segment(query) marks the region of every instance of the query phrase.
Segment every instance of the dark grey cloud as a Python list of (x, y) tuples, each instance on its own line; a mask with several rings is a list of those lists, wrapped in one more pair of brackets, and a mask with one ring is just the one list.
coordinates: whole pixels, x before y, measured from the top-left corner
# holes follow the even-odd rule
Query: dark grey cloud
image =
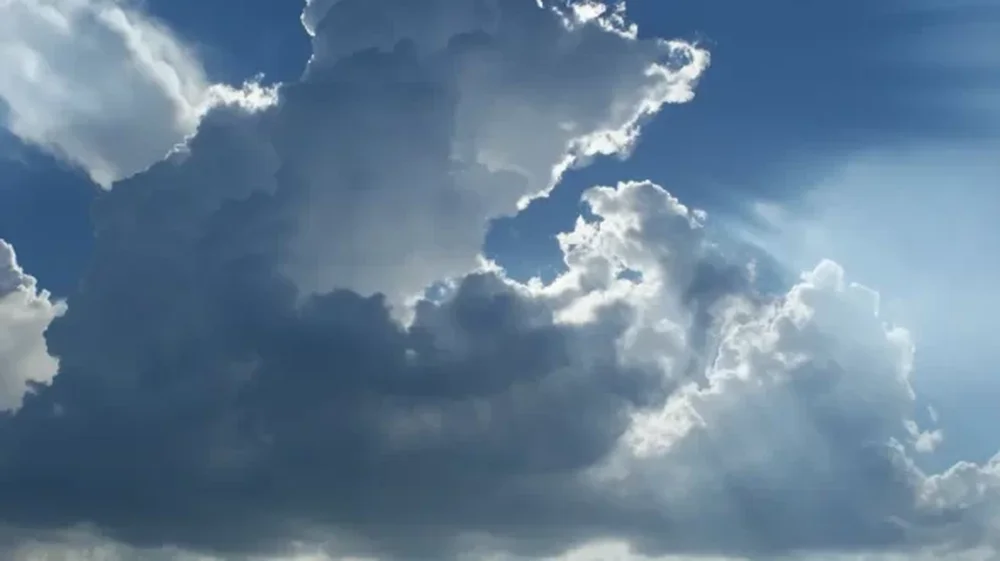
[[(572, 30), (555, 14), (519, 1), (494, 4), (481, 30), (445, 21), (443, 43), (426, 43), (406, 27), (387, 44), (362, 42), (330, 53), (318, 33), (317, 54), (304, 81), (282, 87), (279, 104), (255, 111), (235, 102), (212, 109), (186, 147), (99, 198), (93, 212), (96, 241), (92, 261), (67, 315), (49, 328), (47, 338), (62, 367), (54, 383), (29, 395), (20, 413), (4, 421), (0, 477), (3, 519), (11, 525), (50, 530), (85, 522), (120, 540), (144, 547), (170, 543), (198, 549), (245, 553), (276, 550), (319, 527), (403, 555), (438, 555), (465, 531), (531, 538), (546, 524), (577, 532), (559, 512), (566, 501), (586, 501), (587, 490), (576, 474), (605, 456), (628, 427), (628, 409), (662, 398), (658, 377), (618, 364), (614, 341), (624, 322), (579, 326), (557, 324), (552, 307), (490, 271), (462, 276), (444, 301), (416, 304), (408, 328), (392, 317), (405, 305), (401, 298), (437, 279), (472, 268), (488, 216), (514, 210), (519, 198), (547, 189), (552, 168), (573, 148), (580, 154), (625, 148), (606, 141), (592, 148), (584, 138), (593, 133), (613, 133), (690, 88), (661, 60), (686, 47), (636, 41), (592, 22)], [(540, 125), (530, 143), (521, 143), (493, 112), (521, 107), (528, 111), (511, 122)], [(383, 10), (347, 1), (329, 16), (352, 18), (343, 10)]]
[[(7, 523), (50, 531), (87, 521), (112, 538), (143, 548), (165, 544), (231, 555), (282, 551), (294, 539), (337, 538), (337, 552), (362, 551), (411, 560), (459, 556), (473, 542), (524, 555), (554, 554), (599, 538), (629, 540), (643, 552), (778, 556), (793, 551), (906, 550), (942, 535), (977, 545), (983, 540), (978, 512), (994, 513), (991, 498), (974, 500), (951, 473), (927, 478), (910, 463), (901, 425), (913, 404), (907, 375), (912, 349), (904, 331), (884, 332), (871, 311), (872, 293), (847, 285), (838, 266), (826, 262), (777, 302), (762, 305), (731, 280), (698, 290), (715, 264), (695, 218), (657, 186), (633, 183), (587, 195), (596, 217), (565, 239), (570, 273), (549, 287), (530, 289), (487, 270), (458, 279), (439, 301), (419, 303), (407, 329), (392, 318), (383, 298), (342, 290), (304, 297), (275, 264), (295, 225), (283, 211), (282, 191), (229, 200), (210, 213), (190, 201), (203, 185), (194, 181), (219, 159), (230, 122), (209, 120), (184, 161), (163, 163), (149, 173), (170, 175), (170, 182), (122, 185), (105, 197), (97, 209), (101, 250), (84, 290), (66, 316), (50, 327), (50, 348), (62, 361), (60, 375), (4, 426), (0, 513)], [(656, 367), (655, 360), (685, 358), (688, 332), (711, 331), (701, 385), (684, 385), (684, 365)], [(960, 470), (975, 486), (990, 485), (989, 467), (967, 466)], [(717, 312), (715, 322), (705, 323), (688, 303), (694, 293)], [(614, 274), (619, 266), (640, 272), (639, 284)]]

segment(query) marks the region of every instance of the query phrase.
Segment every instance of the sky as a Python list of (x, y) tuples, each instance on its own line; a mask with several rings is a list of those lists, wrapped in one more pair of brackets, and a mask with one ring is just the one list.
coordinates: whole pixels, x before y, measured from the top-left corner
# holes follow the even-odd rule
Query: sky
[(1000, 385), (994, 321), (1000, 314), (997, 212), (1000, 201), (1000, 2), (993, 0), (792, 1), (566, 0), (0, 0), (0, 557), (17, 561), (341, 561), (353, 560), (587, 561), (1000, 559)]

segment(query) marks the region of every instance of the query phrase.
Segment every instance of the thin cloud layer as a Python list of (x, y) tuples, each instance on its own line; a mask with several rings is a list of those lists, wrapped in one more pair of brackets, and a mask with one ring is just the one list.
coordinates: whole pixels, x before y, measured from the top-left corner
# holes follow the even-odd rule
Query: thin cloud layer
[(778, 295), (758, 289), (759, 265), (731, 255), (709, 235), (708, 218), (651, 182), (626, 182), (585, 192), (583, 216), (559, 239), (567, 271), (551, 282), (518, 283), (478, 256), (486, 223), (551, 188), (561, 171), (596, 154), (627, 155), (645, 121), (667, 103), (687, 101), (708, 55), (685, 43), (636, 39), (622, 11), (591, 3), (564, 8), (522, 0), (462, 3), (434, 0), (420, 13), (404, 1), (313, 3), (305, 18), (316, 52), (303, 79), (248, 104), (243, 95), (215, 103), (181, 151), (117, 184), (95, 207), (96, 247), (90, 269), (63, 316), (41, 322), (58, 376), (28, 393), (19, 411), (0, 420), (0, 542), (9, 556), (63, 555), (66, 559), (193, 558), (334, 558), (413, 559), (662, 558), (702, 554), (731, 558), (997, 552), (1000, 517), (1000, 459), (986, 465), (960, 464), (941, 474), (925, 474), (913, 460), (936, 427), (921, 427), (910, 377), (915, 347), (908, 333), (879, 319), (877, 293), (848, 282), (841, 266), (826, 260)]

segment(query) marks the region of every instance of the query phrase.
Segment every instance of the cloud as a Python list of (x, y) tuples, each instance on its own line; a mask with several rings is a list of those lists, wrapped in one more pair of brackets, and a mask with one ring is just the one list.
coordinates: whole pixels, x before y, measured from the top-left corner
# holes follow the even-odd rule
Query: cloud
[(37, 145), (85, 169), (94, 181), (107, 187), (114, 180), (133, 174), (159, 160), (196, 127), (209, 84), (194, 54), (168, 30), (126, 4), (109, 0), (11, 0), (4, 2), (0, 24), (0, 97), (9, 108), (5, 125), (22, 140)]
[(552, 11), (540, 9), (530, 2), (432, 2), (418, 11), (411, 2), (342, 0), (315, 24), (314, 56), (302, 82), (285, 86), (274, 146), (284, 160), (293, 161), (298, 177), (282, 179), (301, 183), (303, 209), (286, 271), (303, 290), (316, 293), (340, 286), (364, 293), (382, 292), (397, 306), (440, 278), (462, 273), (475, 264), (490, 219), (515, 213), (524, 200), (547, 193), (561, 169), (582, 163), (597, 153), (626, 153), (636, 140), (640, 124), (667, 103), (687, 101), (708, 60), (707, 53), (686, 43), (631, 39), (596, 21), (572, 26)]
[[(603, 457), (626, 428), (629, 405), (648, 400), (644, 378), (615, 363), (613, 325), (560, 325), (544, 302), (491, 272), (468, 275), (439, 303), (418, 304), (411, 328), (393, 322), (382, 298), (337, 291), (304, 299), (276, 271), (285, 225), (280, 194), (259, 193), (225, 202), (199, 222), (190, 214), (181, 222), (163, 211), (201, 211), (189, 198), (203, 185), (179, 181), (170, 190), (147, 192), (127, 185), (111, 193), (97, 210), (99, 237), (110, 242), (98, 248), (92, 276), (64, 319), (50, 327), (50, 343), (62, 366), (55, 385), (30, 400), (12, 423), (13, 440), (0, 479), (8, 483), (5, 517), (19, 524), (35, 522), (51, 529), (88, 520), (115, 537), (143, 546), (162, 542), (239, 552), (275, 548), (317, 526), (401, 555), (442, 553), (464, 532), (506, 531), (510, 512), (537, 511), (543, 523), (579, 486), (571, 474)], [(202, 159), (197, 139), (181, 169), (226, 160), (218, 150)], [(130, 504), (141, 496), (151, 517), (137, 517)], [(194, 231), (175, 231), (178, 223)], [(212, 138), (204, 128), (198, 139)]]
[(19, 266), (12, 246), (0, 238), (0, 412), (18, 409), (24, 396), (33, 383), (48, 384), (57, 373), (57, 361), (48, 354), (43, 334), (50, 322), (66, 310), (63, 302), (53, 301), (45, 290), (38, 290), (36, 279), (29, 275)]
[(7, 548), (0, 548), (5, 558), (11, 561), (224, 561), (217, 558), (183, 552), (169, 548), (154, 550), (140, 550), (98, 538), (79, 532), (71, 532), (67, 535), (46, 539), (36, 538), (23, 540), (15, 546)]
[(478, 256), (486, 223), (550, 189), (561, 171), (598, 153), (627, 155), (644, 122), (668, 102), (687, 100), (708, 56), (691, 45), (636, 38), (620, 10), (573, 10), (518, 0), (462, 4), (436, 0), (423, 13), (402, 2), (341, 0), (305, 16), (316, 52), (304, 77), (248, 104), (243, 94), (214, 104), (183, 148), (100, 196), (94, 210), (96, 241), (92, 264), (69, 308), (47, 328), (48, 351), (60, 362), (53, 382), (26, 396), (19, 411), (0, 420), (0, 544), (23, 556), (76, 554), (91, 546), (98, 556), (294, 557), (312, 549), (320, 558), (441, 559), (605, 558), (602, 551), (637, 557), (708, 555), (735, 558), (996, 550), (999, 488), (996, 464), (959, 464), (941, 474), (925, 474), (912, 459), (935, 429), (917, 423), (911, 336), (879, 317), (877, 292), (848, 282), (841, 266), (825, 260), (784, 291), (759, 286), (756, 269), (713, 240), (707, 217), (648, 180), (591, 188), (574, 229), (559, 236), (567, 271), (551, 282), (516, 282)]
[(196, 129), (199, 120), (207, 107), (223, 98), (231, 99), (238, 90), (210, 83), (194, 52), (168, 29), (128, 3), (115, 0), (6, 0), (0, 10), (0, 102), (4, 125), (21, 140), (36, 145), (84, 170), (94, 182), (109, 188), (112, 182), (143, 170), (158, 161)]
[[(913, 457), (942, 435), (913, 421), (918, 408), (911, 380), (915, 346), (906, 330), (886, 325), (879, 315), (879, 294), (846, 280), (842, 267), (825, 260), (777, 299), (754, 290), (752, 270), (727, 264), (704, 236), (704, 215), (685, 207), (657, 186), (647, 182), (592, 189), (584, 195), (599, 220), (579, 220), (575, 231), (560, 237), (569, 271), (542, 292), (573, 293), (570, 308), (617, 298), (637, 312), (619, 342), (620, 359), (657, 368), (675, 389), (662, 405), (638, 410), (615, 451), (592, 472), (615, 499), (607, 502), (643, 513), (627, 520), (619, 535), (638, 530), (632, 545), (655, 556), (664, 552), (773, 557), (796, 552), (829, 553), (870, 550), (913, 551), (932, 546), (962, 550), (985, 543), (995, 548), (997, 495), (996, 461), (982, 466), (964, 463), (943, 474), (929, 475), (917, 467)], [(938, 489), (946, 484), (964, 498), (946, 498)], [(622, 269), (638, 273), (639, 283), (620, 278)]]
[[(8, 483), (4, 520), (53, 530), (84, 522), (138, 547), (163, 543), (224, 552), (281, 552), (288, 543), (320, 537), (338, 552), (405, 558), (458, 557), (474, 549), (548, 555), (598, 539), (621, 539), (650, 554), (777, 555), (793, 551), (907, 550), (929, 544), (980, 545), (995, 515), (993, 466), (963, 465), (938, 476), (924, 476), (909, 459), (913, 393), (907, 378), (914, 350), (904, 330), (884, 328), (876, 317), (873, 292), (846, 282), (839, 266), (824, 262), (779, 300), (764, 299), (736, 281), (700, 302), (714, 320), (700, 323), (687, 295), (705, 279), (732, 278), (738, 269), (716, 268), (717, 250), (703, 235), (703, 218), (648, 182), (589, 191), (586, 198), (594, 216), (563, 237), (569, 271), (549, 286), (520, 285), (488, 270), (457, 279), (437, 302), (421, 302), (408, 329), (391, 319), (382, 299), (339, 290), (297, 303), (295, 288), (274, 271), (275, 248), (249, 242), (282, 230), (268, 219), (281, 214), (280, 201), (251, 195), (207, 216), (207, 238), (174, 237), (150, 256), (153, 215), (168, 205), (155, 196), (116, 223), (102, 222), (106, 238), (118, 240), (94, 270), (116, 274), (87, 279), (102, 290), (85, 293), (51, 330), (52, 349), (62, 360), (60, 377), (13, 418), (3, 479)], [(709, 330), (705, 378), (688, 378), (691, 330)], [(140, 189), (119, 189), (109, 197), (134, 200)], [(199, 163), (197, 142), (184, 166)], [(616, 274), (625, 269), (639, 272), (641, 281)]]
[[(1000, 387), (989, 365), (996, 359), (990, 334), (1000, 309), (994, 288), (1000, 272), (994, 261), (982, 258), (980, 248), (1000, 242), (1000, 233), (993, 226), (992, 211), (998, 204), (992, 185), (1000, 174), (1000, 164), (995, 158), (1000, 142), (915, 143), (905, 150), (874, 150), (856, 154), (838, 174), (805, 198), (811, 211), (803, 214), (773, 208), (767, 218), (770, 230), (760, 236), (767, 248), (788, 263), (807, 266), (820, 254), (834, 258), (856, 277), (884, 289), (883, 310), (891, 320), (907, 325), (921, 348), (913, 377), (941, 414), (948, 437), (940, 449), (945, 457), (935, 461), (939, 467), (963, 458), (987, 459), (997, 451), (988, 429), (1000, 421), (1000, 412), (988, 405), (1000, 398)], [(946, 237), (925, 227), (944, 218), (955, 225)], [(945, 197), (941, 184), (952, 185)]]

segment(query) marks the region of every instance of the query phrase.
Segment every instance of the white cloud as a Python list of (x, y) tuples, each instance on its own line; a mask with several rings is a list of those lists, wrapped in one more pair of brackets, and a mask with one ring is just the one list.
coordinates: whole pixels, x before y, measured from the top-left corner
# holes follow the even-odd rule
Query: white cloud
[[(998, 493), (996, 465), (961, 464), (943, 475), (927, 475), (914, 466), (913, 453), (926, 452), (943, 437), (937, 430), (923, 430), (914, 419), (917, 407), (911, 380), (915, 346), (906, 330), (886, 325), (879, 316), (878, 293), (847, 281), (841, 266), (825, 260), (777, 300), (757, 295), (740, 268), (710, 267), (713, 248), (703, 237), (702, 215), (685, 208), (654, 184), (629, 182), (615, 189), (600, 188), (585, 195), (599, 221), (579, 221), (574, 232), (561, 237), (569, 272), (540, 291), (574, 312), (570, 318), (593, 317), (580, 311), (618, 301), (635, 309), (631, 325), (620, 340), (623, 358), (658, 366), (666, 387), (677, 388), (661, 406), (637, 412), (618, 452), (593, 470), (597, 480), (617, 486), (624, 500), (638, 500), (673, 528), (661, 535), (666, 549), (775, 555), (785, 551), (825, 551), (843, 549), (917, 548), (927, 544), (964, 551), (996, 546)], [(640, 272), (642, 281), (618, 278), (623, 269)], [(692, 305), (692, 290), (701, 291), (702, 302)], [(657, 549), (657, 539), (645, 538), (646, 547)]]
[[(521, 0), (434, 0), (418, 5), (407, 0), (341, 0), (324, 9), (324, 18), (314, 20), (314, 55), (303, 82), (286, 88), (280, 152), (294, 154), (298, 179), (309, 193), (288, 272), (305, 291), (324, 291), (335, 286), (385, 294), (398, 305), (439, 278), (460, 274), (474, 265), (490, 219), (515, 213), (524, 200), (546, 193), (562, 170), (597, 154), (625, 154), (638, 137), (641, 124), (668, 103), (686, 102), (709, 61), (707, 52), (686, 43), (628, 37), (595, 20), (568, 28), (558, 16)], [(327, 185), (350, 185), (352, 189), (329, 189)]]
[[(618, 10), (602, 18), (565, 22), (548, 10), (515, 0), (436, 0), (417, 9), (412, 2), (392, 0), (309, 3), (302, 18), (313, 35), (315, 53), (303, 84), (289, 85), (280, 150), (295, 153), (304, 188), (311, 190), (308, 207), (301, 209), (299, 240), (286, 268), (305, 291), (323, 291), (335, 286), (388, 294), (399, 305), (439, 277), (461, 273), (476, 261), (489, 219), (513, 213), (530, 198), (545, 194), (562, 171), (599, 154), (624, 154), (636, 143), (642, 123), (667, 104), (691, 100), (694, 85), (709, 63), (707, 52), (680, 41), (640, 40), (620, 31), (629, 25)], [(84, 167), (95, 181), (106, 186), (159, 160), (197, 126), (206, 108), (220, 99), (250, 96), (221, 86), (210, 86), (196, 58), (172, 33), (138, 11), (114, 0), (6, 0), (0, 31), (0, 97), (11, 107), (7, 125), (15, 134)], [(418, 50), (405, 72), (366, 75), (374, 66), (358, 66), (370, 46), (389, 52), (400, 41), (411, 40)], [(357, 183), (355, 190), (315, 189), (318, 183)], [(476, 46), (468, 33), (488, 31), (489, 42)], [(366, 168), (366, 173), (349, 175), (348, 159)], [(423, 165), (409, 165), (420, 148)], [(329, 104), (326, 96), (340, 96), (341, 103)], [(369, 160), (382, 157), (390, 166)]]
[(783, 261), (804, 268), (820, 256), (828, 256), (843, 264), (855, 277), (882, 288), (885, 295), (881, 307), (886, 317), (908, 327), (921, 347), (913, 378), (926, 400), (939, 410), (947, 441), (939, 448), (949, 462), (968, 457), (984, 459), (996, 452), (987, 427), (1000, 423), (1000, 410), (990, 405), (1000, 399), (1000, 387), (991, 365), (997, 361), (993, 333), (1000, 306), (996, 288), (1000, 275), (996, 260), (983, 257), (983, 249), (1000, 243), (1000, 232), (994, 226), (994, 209), (1000, 207), (993, 185), (1000, 172), (997, 155), (1000, 145), (995, 139), (910, 144), (906, 148), (869, 150), (854, 155), (844, 166), (805, 197), (807, 212), (799, 214), (772, 208), (764, 211), (773, 228), (762, 236), (764, 245)]
[(37, 288), (36, 279), (24, 272), (17, 262), (13, 247), (0, 238), (0, 412), (18, 409), (25, 394), (29, 389), (29, 382), (49, 383), (57, 372), (58, 362), (48, 354), (43, 334), (52, 320), (64, 312), (65, 304), (51, 299), (49, 293)]
[(112, 182), (142, 170), (163, 157), (195, 129), (209, 95), (209, 84), (195, 55), (167, 29), (127, 3), (114, 0), (3, 0), (0, 4), (0, 103), (7, 105), (6, 126), (17, 136), (83, 168), (96, 183), (108, 187)]

